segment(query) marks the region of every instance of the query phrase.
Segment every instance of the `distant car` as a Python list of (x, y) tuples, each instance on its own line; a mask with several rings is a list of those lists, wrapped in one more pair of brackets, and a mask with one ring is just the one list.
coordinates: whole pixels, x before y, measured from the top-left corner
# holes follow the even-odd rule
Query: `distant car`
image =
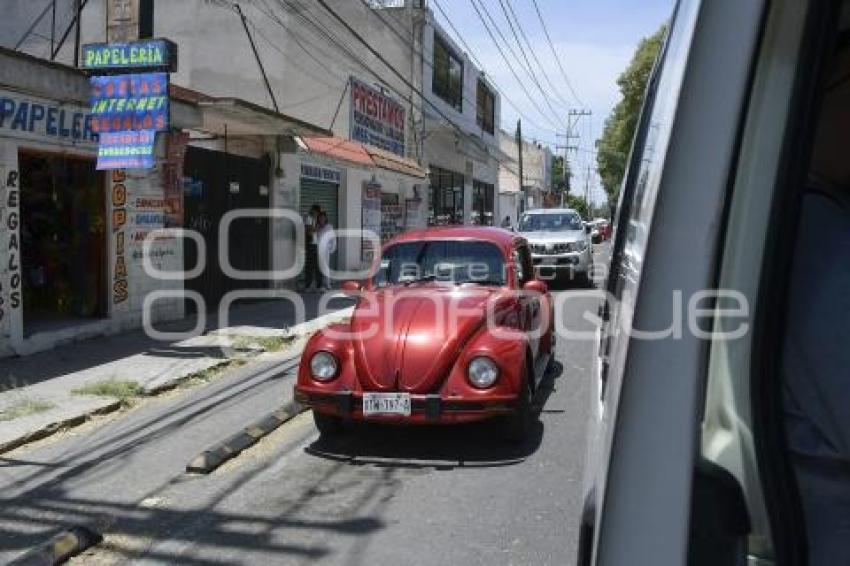
[(534, 264), (543, 279), (555, 279), (565, 274), (570, 275), (571, 279), (577, 278), (586, 283), (589, 281), (592, 264), (591, 238), (578, 212), (572, 209), (543, 209), (527, 211), (521, 217), (518, 224), (518, 232), (528, 240)]
[(410, 231), (387, 243), (374, 274), (362, 287), (356, 282), (345, 282), (343, 290), (360, 295), (350, 323), (331, 326), (312, 336), (304, 350), (295, 387), (295, 399), (313, 409), (315, 424), (323, 436), (339, 433), (346, 421), (377, 421), (395, 424), (438, 424), (470, 422), (499, 417), (507, 439), (522, 440), (533, 421), (531, 398), (552, 359), (554, 349), (553, 304), (545, 283), (535, 278), (527, 240), (505, 229), (485, 227), (449, 227)]

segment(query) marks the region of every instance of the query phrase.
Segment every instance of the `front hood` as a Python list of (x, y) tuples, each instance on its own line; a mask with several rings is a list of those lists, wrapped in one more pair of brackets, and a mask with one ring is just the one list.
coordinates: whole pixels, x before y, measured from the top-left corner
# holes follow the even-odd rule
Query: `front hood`
[(587, 236), (584, 230), (577, 230), (573, 231), (544, 231), (522, 232), (521, 234), (530, 244), (545, 243), (570, 243), (585, 240)]
[(484, 287), (461, 288), (450, 286), (428, 285), (408, 288), (396, 287), (365, 294), (352, 315), (351, 327), (353, 332), (354, 362), (363, 389), (367, 391), (399, 391), (415, 393), (429, 393), (437, 390), (458, 356), (463, 346), (486, 320), (486, 303), (496, 290)]

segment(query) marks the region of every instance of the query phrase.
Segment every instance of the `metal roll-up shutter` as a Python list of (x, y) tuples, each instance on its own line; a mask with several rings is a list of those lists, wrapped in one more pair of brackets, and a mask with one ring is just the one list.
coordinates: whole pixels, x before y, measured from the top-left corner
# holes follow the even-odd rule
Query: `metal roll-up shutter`
[(335, 229), (339, 229), (338, 214), (338, 184), (303, 178), (301, 178), (301, 186), (299, 212), (302, 218), (307, 215), (312, 205), (317, 204), (327, 213), (329, 222)]

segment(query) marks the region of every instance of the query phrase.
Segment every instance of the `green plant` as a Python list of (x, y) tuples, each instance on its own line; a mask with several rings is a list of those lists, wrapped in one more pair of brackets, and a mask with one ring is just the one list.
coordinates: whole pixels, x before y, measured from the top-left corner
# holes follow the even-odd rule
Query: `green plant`
[(43, 401), (36, 399), (24, 399), (0, 411), (0, 421), (8, 421), (22, 417), (46, 411), (52, 409), (55, 405), (49, 402)]
[(73, 394), (82, 395), (91, 395), (116, 398), (124, 405), (130, 404), (133, 398), (141, 395), (141, 387), (137, 382), (128, 380), (118, 380), (113, 378), (96, 382), (90, 383), (82, 387), (71, 390)]

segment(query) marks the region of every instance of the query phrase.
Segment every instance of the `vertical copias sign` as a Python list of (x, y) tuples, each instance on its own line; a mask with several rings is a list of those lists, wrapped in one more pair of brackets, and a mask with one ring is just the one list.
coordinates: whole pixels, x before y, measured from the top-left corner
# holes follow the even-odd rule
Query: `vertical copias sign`
[(148, 169), (154, 166), (155, 132), (169, 130), (168, 72), (176, 71), (176, 45), (162, 38), (128, 43), (112, 44), (91, 44), (83, 46), (82, 67), (94, 74), (91, 78), (91, 97), (92, 129), (99, 134), (97, 169)]

